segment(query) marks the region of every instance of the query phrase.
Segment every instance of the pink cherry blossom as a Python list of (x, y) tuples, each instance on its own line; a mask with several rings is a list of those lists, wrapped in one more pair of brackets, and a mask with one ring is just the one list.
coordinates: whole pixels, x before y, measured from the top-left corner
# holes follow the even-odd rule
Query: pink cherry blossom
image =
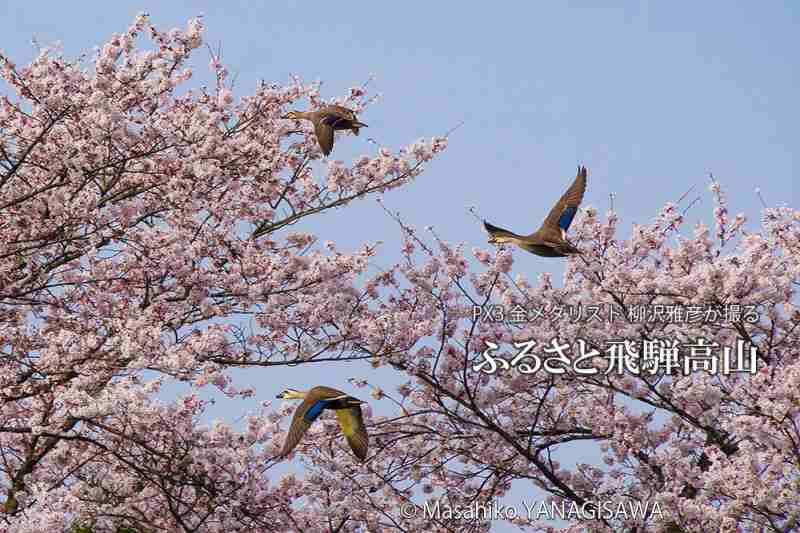
[[(0, 54), (0, 74), (16, 96), (0, 99), (0, 494), (2, 530), (21, 532), (64, 531), (85, 523), (97, 531), (304, 532), (487, 531), (491, 521), (418, 512), (436, 502), (451, 509), (507, 502), (513, 488), (543, 491), (543, 503), (594, 509), (597, 501), (659, 504), (662, 513), (567, 518), (563, 527), (524, 513), (503, 519), (527, 531), (791, 531), (798, 526), (800, 459), (800, 313), (794, 291), (800, 271), (800, 212), (788, 207), (764, 209), (760, 226), (748, 226), (745, 214), (730, 215), (721, 182), (711, 184), (713, 226), (688, 225), (683, 207), (668, 203), (649, 223), (634, 225), (620, 213), (583, 209), (569, 231), (584, 253), (568, 259), (564, 279), (516, 272), (512, 249), (468, 248), (432, 230), (424, 232), (387, 209), (403, 229), (404, 241), (347, 250), (302, 229), (305, 218), (410, 184), (447, 147), (448, 138), (419, 139), (403, 147), (381, 147), (374, 156), (318, 165), (320, 155), (310, 130), (297, 133), (280, 116), (298, 104), (354, 101), (359, 111), (377, 101), (364, 84), (337, 98), (296, 77), (286, 85), (263, 82), (249, 95), (233, 89), (221, 56), (210, 60), (217, 88), (193, 90), (187, 61), (203, 43), (203, 24), (192, 19), (185, 30), (161, 31), (144, 14), (100, 48), (90, 68), (45, 50), (24, 68)], [(225, 422), (201, 423), (208, 406), (199, 389), (214, 386), (236, 402), (254, 395), (237, 380), (234, 368), (336, 364), (365, 359), (381, 371), (350, 382), (372, 397), (362, 413), (371, 439), (367, 462), (355, 461), (332, 414), (323, 414), (286, 462), (278, 459), (293, 408), (288, 402), (267, 402), (243, 416), (240, 428)], [(756, 346), (758, 366), (756, 373), (611, 372), (609, 342), (661, 340)], [(547, 346), (594, 349), (597, 374), (526, 372), (522, 366), (489, 374), (471, 370), (493, 343), (498, 357), (510, 362), (529, 339), (540, 356)], [(757, 316), (682, 322), (634, 320), (636, 306), (758, 306)], [(533, 319), (484, 318), (491, 307), (538, 309), (545, 314)], [(568, 461), (563, 452), (577, 445), (595, 447), (601, 464)], [(402, 261), (376, 271), (374, 257), (386, 246), (398, 248)], [(597, 320), (577, 320), (562, 310), (600, 306)], [(158, 395), (176, 382), (190, 387), (171, 402)], [(147, 50), (136, 48), (140, 34), (151, 40)], [(382, 371), (394, 374), (396, 382), (382, 382)]]

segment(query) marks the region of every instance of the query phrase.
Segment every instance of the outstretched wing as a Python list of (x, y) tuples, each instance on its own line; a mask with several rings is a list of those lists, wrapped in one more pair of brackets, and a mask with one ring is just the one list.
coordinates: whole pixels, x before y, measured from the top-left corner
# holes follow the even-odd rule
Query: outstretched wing
[(282, 450), (279, 456), (284, 456), (290, 453), (300, 441), (307, 430), (323, 411), (327, 403), (326, 401), (318, 398), (306, 398), (296, 410), (294, 415)]
[(560, 234), (562, 230), (567, 231), (575, 215), (585, 193), (587, 176), (587, 171), (585, 167), (579, 166), (575, 180), (551, 210), (542, 225), (542, 229), (557, 230)]
[(362, 461), (366, 459), (368, 448), (368, 435), (363, 421), (361, 407), (352, 407), (345, 409), (337, 409), (336, 414), (342, 431), (355, 455)]
[(315, 133), (319, 144), (325, 156), (330, 154), (332, 150), (334, 142), (334, 128), (323, 120), (318, 121), (315, 125)]

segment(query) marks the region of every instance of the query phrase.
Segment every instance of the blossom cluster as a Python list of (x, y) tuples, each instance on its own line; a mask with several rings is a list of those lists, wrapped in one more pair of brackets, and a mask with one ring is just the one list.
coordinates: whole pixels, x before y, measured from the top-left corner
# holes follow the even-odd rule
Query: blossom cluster
[[(305, 98), (314, 108), (323, 103), (319, 84), (262, 82), (248, 95), (238, 95), (218, 54), (209, 63), (216, 85), (192, 90), (189, 59), (203, 44), (203, 23), (192, 19), (185, 29), (159, 30), (144, 14), (102, 46), (89, 66), (45, 50), (24, 68), (0, 53), (0, 77), (15, 93), (0, 103), (0, 529), (24, 533), (67, 531), (326, 532), (485, 531), (493, 525), (483, 518), (404, 516), (404, 506), (444, 500), (451, 509), (466, 509), (507, 498), (512, 486), (543, 490), (548, 504), (587, 509), (588, 502), (652, 502), (664, 514), (571, 516), (560, 531), (790, 531), (799, 522), (800, 314), (795, 292), (800, 274), (800, 212), (788, 207), (764, 209), (759, 225), (730, 214), (720, 184), (713, 184), (713, 228), (700, 223), (686, 231), (685, 213), (673, 202), (622, 239), (620, 214), (587, 207), (577, 215), (569, 231), (584, 253), (568, 260), (562, 281), (543, 271), (535, 280), (514, 272), (514, 251), (474, 249), (471, 254), (435, 234), (427, 238), (397, 216), (404, 238), (397, 264), (376, 266), (377, 243), (345, 251), (305, 230), (308, 218), (411, 183), (446, 148), (447, 138), (421, 140), (396, 150), (384, 146), (349, 163), (332, 160), (323, 164), (314, 135), (296, 135), (282, 115)], [(489, 343), (544, 342), (557, 336), (601, 347), (617, 341), (700, 340), (757, 354), (757, 372), (627, 372), (593, 376), (539, 372), (473, 372)], [(362, 408), (370, 444), (365, 464), (354, 461), (333, 414), (320, 415), (295, 450), (303, 472), (293, 474), (279, 456), (290, 420), (288, 408), (244, 403), (254, 394), (234, 369), (329, 364), (370, 367), (382, 369), (352, 384), (372, 388), (374, 401)], [(589, 302), (604, 309), (742, 305), (756, 306), (757, 315), (692, 321), (572, 320), (568, 312)], [(203, 423), (211, 386), (248, 410), (238, 423)], [(480, 320), (473, 309), (555, 309), (563, 310), (532, 321)], [(604, 464), (565, 462), (562, 451), (575, 443), (597, 448)], [(559, 530), (540, 516), (504, 516), (505, 521), (525, 531)], [(362, 86), (335, 100), (360, 112), (374, 102)], [(370, 382), (390, 374), (397, 387)], [(617, 344), (622, 364), (628, 344)]]

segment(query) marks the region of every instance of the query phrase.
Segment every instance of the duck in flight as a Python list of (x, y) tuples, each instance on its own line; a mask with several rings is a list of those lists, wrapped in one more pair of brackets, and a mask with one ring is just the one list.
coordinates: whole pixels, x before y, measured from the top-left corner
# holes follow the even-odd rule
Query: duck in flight
[(512, 243), (527, 251), (543, 257), (563, 257), (568, 255), (583, 253), (566, 239), (566, 233), (575, 215), (584, 195), (586, 187), (587, 171), (585, 167), (579, 166), (575, 180), (550, 211), (539, 229), (530, 235), (523, 236), (493, 225), (484, 220), (483, 223), (490, 236), (488, 242), (492, 244)]
[(359, 135), (359, 129), (368, 125), (359, 121), (354, 111), (348, 108), (337, 105), (327, 105), (316, 111), (291, 111), (281, 117), (282, 119), (303, 120), (309, 120), (314, 125), (315, 135), (324, 155), (329, 155), (334, 147), (334, 130), (351, 130), (355, 135)]
[(366, 459), (368, 447), (368, 435), (363, 421), (361, 407), (364, 402), (336, 389), (323, 386), (317, 386), (307, 391), (300, 391), (288, 388), (280, 393), (277, 398), (286, 400), (293, 399), (302, 399), (303, 401), (295, 411), (280, 457), (286, 456), (294, 449), (310, 426), (325, 409), (335, 410), (340, 428), (355, 455), (362, 461)]

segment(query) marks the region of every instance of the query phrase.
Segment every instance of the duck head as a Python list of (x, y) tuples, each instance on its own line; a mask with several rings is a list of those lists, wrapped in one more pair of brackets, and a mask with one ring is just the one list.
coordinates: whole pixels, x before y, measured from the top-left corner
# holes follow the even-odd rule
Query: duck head
[(283, 391), (275, 397), (278, 399), (282, 399), (286, 400), (291, 399), (304, 399), (306, 394), (294, 389), (288, 388), (283, 390)]

